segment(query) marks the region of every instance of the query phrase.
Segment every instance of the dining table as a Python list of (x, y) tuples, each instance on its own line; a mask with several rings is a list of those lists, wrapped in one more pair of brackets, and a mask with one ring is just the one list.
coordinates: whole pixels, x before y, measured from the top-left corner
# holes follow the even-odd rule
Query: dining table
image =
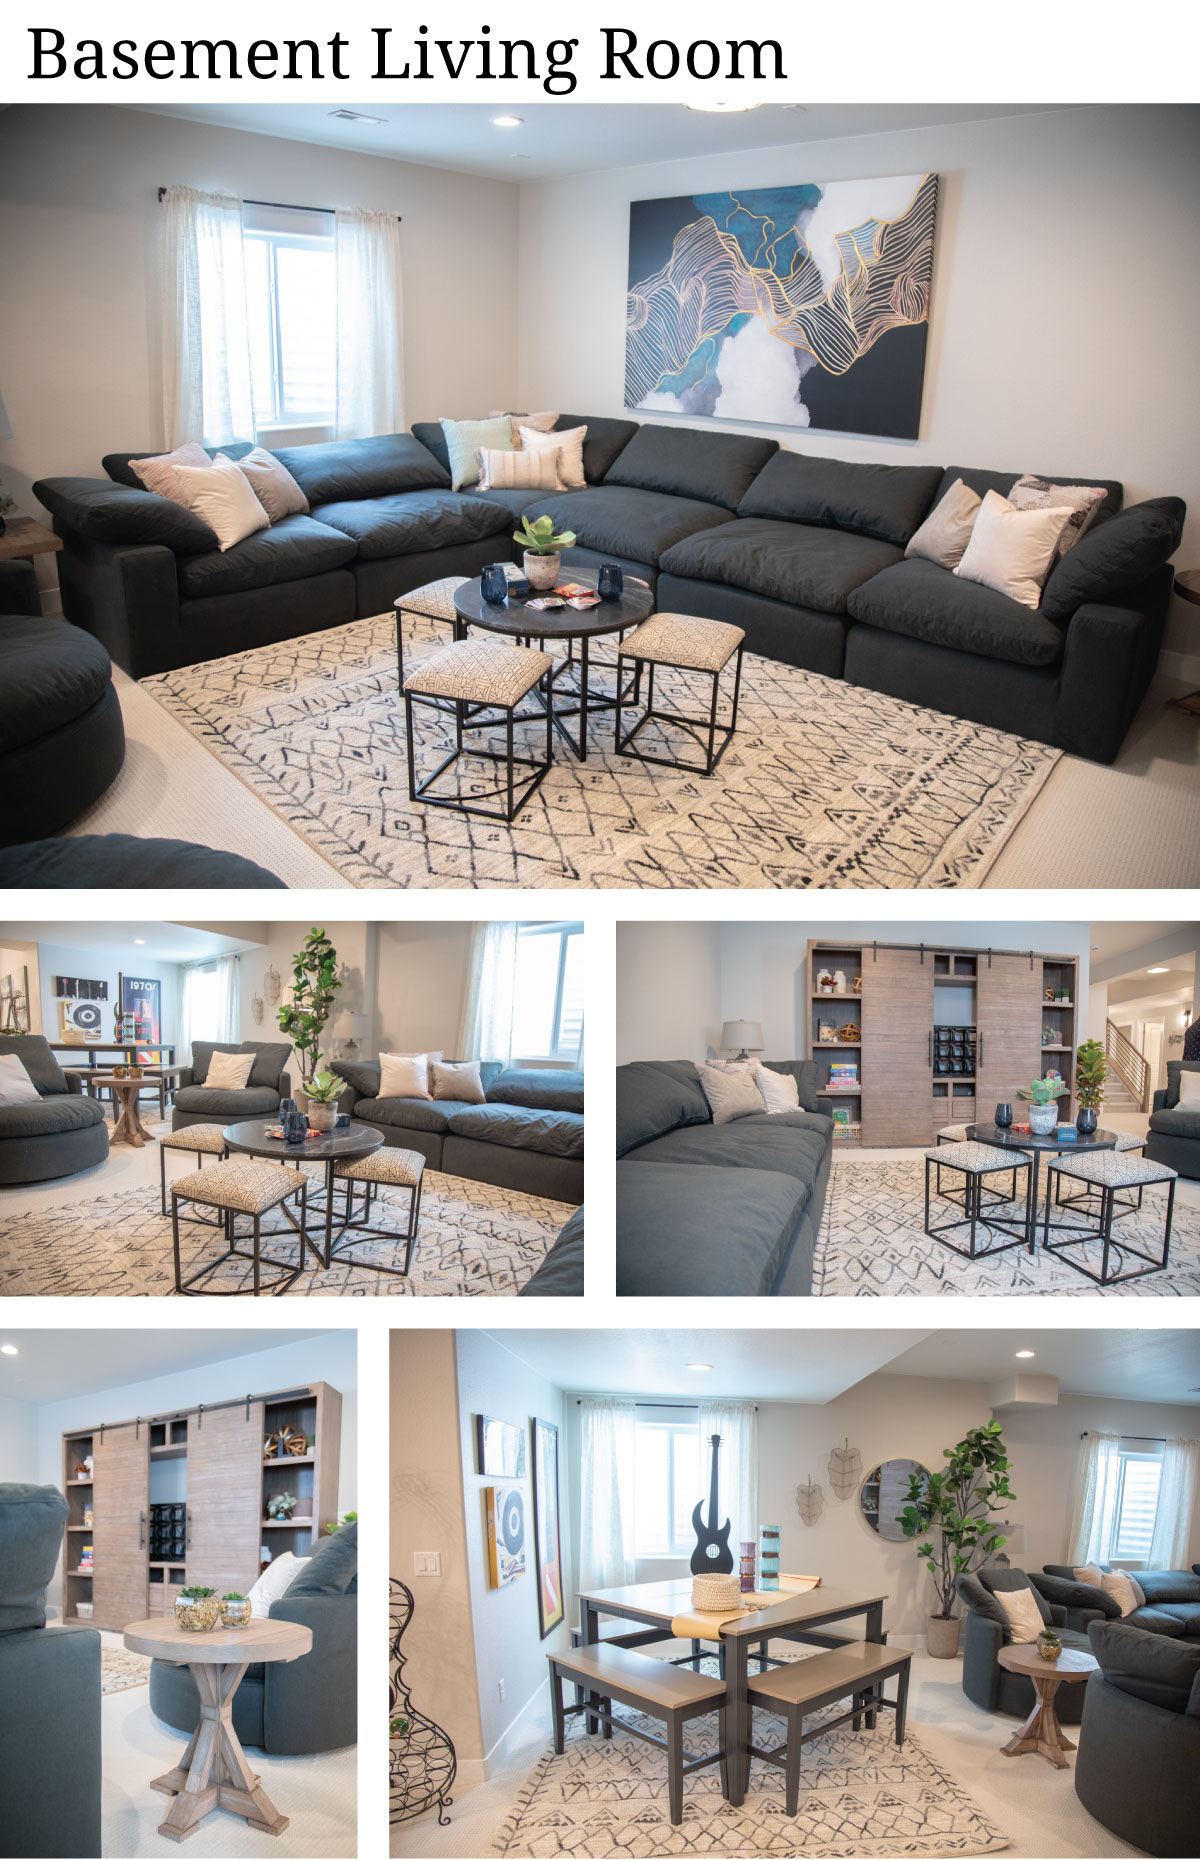
[[(728, 1797), (734, 1807), (744, 1802), (750, 1774), (752, 1718), (748, 1682), (751, 1659), (762, 1668), (775, 1663), (768, 1654), (767, 1641), (786, 1640), (822, 1647), (841, 1647), (850, 1636), (827, 1631), (835, 1624), (863, 1618), (863, 1638), (876, 1644), (886, 1644), (882, 1613), (887, 1591), (829, 1588), (822, 1582), (800, 1593), (779, 1592), (779, 1599), (764, 1606), (751, 1606), (713, 1629), (712, 1635), (697, 1636), (689, 1626), (689, 1637), (702, 1645), (711, 1638), (721, 1663), (726, 1686), (726, 1734), (728, 1745)], [(615, 1617), (642, 1625), (636, 1630), (615, 1635), (606, 1633), (602, 1639), (617, 1646), (637, 1647), (676, 1637), (671, 1623), (681, 1616), (693, 1616), (691, 1575), (644, 1583), (579, 1591), (580, 1637), (584, 1645), (599, 1642), (601, 1617)], [(874, 1725), (875, 1712), (866, 1712), (868, 1728)], [(678, 1663), (692, 1665), (695, 1655)], [(752, 1602), (760, 1602), (765, 1598), (758, 1592)]]

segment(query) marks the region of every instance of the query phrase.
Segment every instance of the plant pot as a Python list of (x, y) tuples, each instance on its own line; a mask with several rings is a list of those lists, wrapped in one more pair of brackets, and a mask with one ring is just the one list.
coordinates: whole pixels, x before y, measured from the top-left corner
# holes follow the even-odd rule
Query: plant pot
[(1056, 1636), (1049, 1636), (1044, 1632), (1038, 1635), (1036, 1643), (1038, 1653), (1045, 1661), (1053, 1663), (1058, 1660), (1062, 1652), (1062, 1643)]
[(209, 1631), (218, 1625), (221, 1607), (219, 1598), (215, 1594), (207, 1597), (177, 1597), (173, 1605), (174, 1617), (182, 1629), (195, 1632)]
[(526, 550), (523, 559), (524, 570), (532, 589), (536, 591), (545, 591), (553, 588), (559, 580), (561, 567), (561, 553), (542, 554)]
[(1076, 1121), (1076, 1127), (1079, 1134), (1088, 1135), (1094, 1133), (1098, 1124), (1098, 1111), (1093, 1107), (1082, 1107), (1077, 1114)]
[(1031, 1132), (1036, 1135), (1043, 1136), (1052, 1135), (1056, 1130), (1059, 1119), (1057, 1102), (1044, 1105), (1031, 1103), (1029, 1107), (1029, 1120)]
[(307, 1116), (309, 1125), (315, 1130), (326, 1133), (332, 1130), (337, 1116), (337, 1102), (319, 1103), (308, 1100)]
[(246, 1627), (251, 1619), (251, 1605), (248, 1600), (232, 1601), (222, 1599), (220, 1606), (220, 1617), (223, 1626), (228, 1629), (237, 1629)]
[(945, 1618), (936, 1616), (928, 1618), (927, 1631), (927, 1651), (930, 1657), (942, 1659), (951, 1659), (957, 1656), (960, 1632), (960, 1619), (956, 1617)]

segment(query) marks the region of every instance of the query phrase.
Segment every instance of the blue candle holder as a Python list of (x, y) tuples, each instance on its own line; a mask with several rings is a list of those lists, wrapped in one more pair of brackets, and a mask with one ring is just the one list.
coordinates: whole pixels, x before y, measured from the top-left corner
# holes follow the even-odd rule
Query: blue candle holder
[(484, 567), (481, 577), (481, 592), (483, 600), (489, 604), (500, 605), (506, 603), (508, 592), (508, 583), (503, 564), (493, 563)]
[(597, 585), (597, 592), (602, 600), (616, 600), (621, 598), (623, 591), (623, 572), (618, 564), (606, 562), (599, 566)]

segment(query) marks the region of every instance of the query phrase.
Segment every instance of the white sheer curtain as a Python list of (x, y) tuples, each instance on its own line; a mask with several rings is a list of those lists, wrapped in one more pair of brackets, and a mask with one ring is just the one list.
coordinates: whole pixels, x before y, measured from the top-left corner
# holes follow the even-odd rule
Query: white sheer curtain
[(584, 1397), (581, 1403), (581, 1486), (579, 1578), (581, 1589), (621, 1586), (633, 1582), (635, 1573), (634, 1526), (635, 1434), (636, 1405), (632, 1399), (609, 1397)]
[(1152, 1569), (1171, 1569), (1186, 1568), (1192, 1514), (1200, 1484), (1200, 1440), (1177, 1437), (1165, 1442), (1154, 1530), (1147, 1566)]
[(1068, 1541), (1067, 1561), (1073, 1566), (1108, 1560), (1112, 1536), (1116, 1523), (1117, 1468), (1120, 1436), (1090, 1431), (1084, 1438), (1077, 1468)]
[(162, 202), (160, 299), (161, 307), (164, 428), (168, 449), (190, 440), (216, 445), (256, 438), (242, 230), (242, 202), (239, 198), (175, 186), (167, 188)]
[(718, 1459), (719, 1495), (718, 1524), (728, 1518), (732, 1525), (730, 1542), (737, 1567), (737, 1542), (758, 1537), (758, 1470), (757, 1415), (754, 1403), (725, 1401), (699, 1404), (698, 1413), (703, 1499), (706, 1517), (711, 1465), (710, 1437), (715, 1433), (721, 1437)]
[(518, 923), (512, 920), (476, 924), (470, 957), (470, 972), (456, 1058), (498, 1060), (506, 1065), (511, 1057), (516, 997), (516, 974)]
[(348, 439), (401, 431), (404, 423), (402, 379), (402, 294), (399, 225), (395, 214), (360, 209), (338, 210), (335, 221), (337, 298), (336, 439)]
[(226, 1043), (240, 1041), (240, 962), (236, 954), (208, 962), (188, 964), (184, 969), (180, 1013), (180, 1032), (178, 1044), (178, 1062), (186, 1067), (192, 1063), (192, 1042), (197, 1039)]

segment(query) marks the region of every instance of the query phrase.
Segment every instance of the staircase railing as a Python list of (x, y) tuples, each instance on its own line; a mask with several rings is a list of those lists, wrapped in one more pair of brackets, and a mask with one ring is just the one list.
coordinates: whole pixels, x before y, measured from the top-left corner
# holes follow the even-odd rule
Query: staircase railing
[(1135, 1099), (1139, 1110), (1145, 1111), (1148, 1103), (1151, 1075), (1149, 1062), (1109, 1019), (1106, 1023), (1105, 1050), (1107, 1062)]

